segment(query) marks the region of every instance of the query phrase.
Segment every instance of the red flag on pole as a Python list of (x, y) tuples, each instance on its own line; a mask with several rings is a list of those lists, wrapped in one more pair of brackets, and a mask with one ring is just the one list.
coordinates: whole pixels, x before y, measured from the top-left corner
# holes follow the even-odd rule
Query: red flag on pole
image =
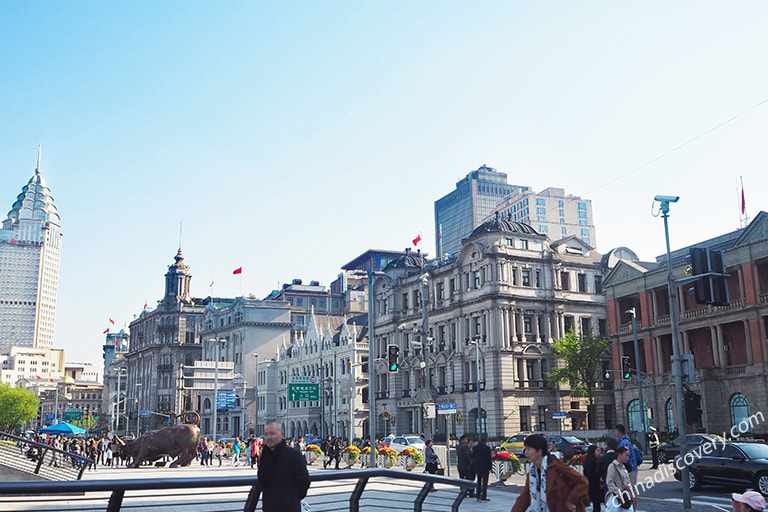
[(421, 241), (421, 237), (420, 233), (417, 237), (412, 240), (414, 246), (419, 245), (417, 244)]
[(236, 269), (231, 273), (236, 274), (242, 274), (242, 267), (240, 267)]
[(741, 214), (744, 215), (745, 213), (745, 198), (743, 185), (742, 184), (741, 199)]
[(145, 301), (143, 309), (147, 309), (148, 305), (146, 298)]
[(209, 286), (210, 287), (214, 286), (214, 280), (212, 280)]
[(109, 320), (110, 324), (114, 325), (115, 323), (113, 319), (109, 318)]
[(103, 333), (104, 334), (109, 333), (109, 330), (111, 329), (108, 328), (104, 330)]

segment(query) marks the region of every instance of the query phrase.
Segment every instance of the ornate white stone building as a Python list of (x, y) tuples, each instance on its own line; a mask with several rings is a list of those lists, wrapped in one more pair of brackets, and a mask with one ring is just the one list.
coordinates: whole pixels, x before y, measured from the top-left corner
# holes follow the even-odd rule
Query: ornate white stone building
[[(479, 383), (484, 432), (492, 436), (510, 435), (519, 431), (557, 429), (559, 423), (551, 418), (553, 412), (567, 412), (567, 419), (562, 421), (562, 429), (587, 429), (587, 399), (572, 395), (566, 387), (552, 386), (545, 376), (557, 363), (551, 352), (551, 343), (569, 331), (607, 334), (607, 316), (601, 282), (606, 270), (601, 255), (575, 236), (553, 242), (527, 225), (496, 217), (476, 227), (455, 257), (427, 262), (413, 252), (390, 264), (374, 283), (375, 403), (378, 435), (388, 431), (437, 433), (477, 431), (478, 399), (476, 387)], [(456, 402), (458, 414), (439, 416), (431, 425), (425, 418), (423, 402)], [(591, 421), (601, 429), (608, 420), (604, 412), (613, 410), (611, 392), (597, 391), (598, 401)], [(387, 345), (398, 345), (401, 365), (397, 374), (387, 372)], [(423, 354), (419, 343), (427, 345)]]
[(40, 157), (35, 173), (19, 194), (0, 230), (0, 350), (6, 350), (13, 346), (36, 348), (52, 348), (54, 343), (54, 333), (59, 277), (59, 269), (62, 235), (60, 219), (49, 189), (40, 173)]

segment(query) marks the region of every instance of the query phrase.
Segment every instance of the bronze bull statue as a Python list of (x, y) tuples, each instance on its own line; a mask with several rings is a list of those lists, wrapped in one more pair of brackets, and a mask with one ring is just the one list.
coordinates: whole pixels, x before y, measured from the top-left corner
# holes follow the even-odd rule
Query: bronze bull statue
[(182, 415), (183, 420), (188, 420), (182, 424), (151, 431), (133, 440), (124, 441), (115, 435), (115, 440), (120, 444), (119, 453), (121, 458), (125, 459), (132, 458), (132, 462), (127, 466), (134, 468), (139, 467), (145, 462), (154, 462), (164, 456), (178, 457), (169, 467), (189, 466), (195, 458), (197, 446), (200, 438), (200, 415), (196, 412), (189, 412)]

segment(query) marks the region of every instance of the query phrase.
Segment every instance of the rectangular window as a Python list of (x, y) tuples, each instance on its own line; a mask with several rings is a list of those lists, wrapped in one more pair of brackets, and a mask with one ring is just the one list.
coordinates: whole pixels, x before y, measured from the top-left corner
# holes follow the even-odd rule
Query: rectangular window
[(546, 217), (544, 216), (537, 216), (536, 219), (539, 222), (546, 222)]
[(578, 210), (587, 210), (586, 203), (578, 203)]
[(577, 275), (578, 281), (578, 290), (583, 293), (587, 291), (586, 280), (586, 274), (579, 274)]
[(408, 293), (406, 292), (407, 293), (403, 293), (402, 297), (403, 305), (403, 309), (406, 310), (408, 309)]
[(607, 320), (605, 319), (598, 319), (598, 334), (603, 337), (607, 337), (608, 333), (607, 332)]
[(595, 275), (594, 277), (594, 281), (595, 293), (601, 293), (602, 291), (602, 276), (600, 275)]
[(539, 215), (545, 215), (546, 213), (546, 208), (538, 207), (536, 209), (536, 214)]
[(578, 218), (582, 219), (586, 219), (587, 217), (587, 212), (585, 211), (579, 211), (578, 214)]
[(560, 200), (558, 202), (558, 206), (559, 208), (563, 208), (564, 206), (564, 201)]
[(512, 267), (512, 282), (513, 286), (517, 286), (518, 282), (517, 277), (517, 269), (516, 267)]
[(520, 422), (520, 430), (524, 432), (530, 430), (530, 406), (519, 406)]
[(583, 317), (579, 320), (581, 320), (581, 330), (582, 334), (586, 335), (591, 334), (591, 318), (587, 317)]
[(478, 315), (478, 317), (474, 317), (474, 334), (476, 335), (480, 335), (481, 333), (481, 319)]
[(523, 249), (527, 250), (528, 248), (528, 240), (520, 240), (520, 248)]
[(588, 229), (580, 229), (580, 233), (582, 237), (588, 237), (590, 234), (590, 230)]
[(531, 279), (530, 281), (531, 275), (531, 271), (527, 269), (523, 269), (525, 270), (522, 270), (522, 285), (525, 286), (531, 286)]
[(511, 238), (506, 238), (506, 246), (510, 247), (514, 247), (514, 240)]
[(581, 226), (588, 226), (588, 222), (585, 220), (579, 220), (578, 223)]
[(538, 228), (539, 233), (544, 233), (548, 232), (548, 226), (544, 225), (539, 225)]
[(541, 272), (540, 270), (536, 270), (535, 273), (535, 286), (538, 288), (542, 287), (541, 286)]
[(559, 210), (559, 215), (560, 217), (564, 217), (564, 210), (562, 209)]
[(545, 199), (541, 198), (536, 198), (536, 205), (544, 206), (545, 204)]
[(564, 291), (570, 290), (569, 276), (569, 272), (561, 272), (561, 286), (562, 290), (566, 290)]
[(567, 228), (563, 227), (562, 226), (561, 231), (561, 232), (564, 237), (567, 233)]
[(452, 296), (455, 292), (455, 279), (453, 278), (452, 277), (449, 281), (449, 292)]
[(479, 288), (481, 283), (480, 279), (480, 275), (479, 271), (474, 271), (473, 274), (474, 289), (478, 289)]
[(532, 318), (529, 316), (524, 316), (524, 331), (527, 335), (532, 333)]
[(442, 282), (437, 283), (436, 288), (437, 300), (443, 301), (444, 297), (444, 282), (440, 281)]

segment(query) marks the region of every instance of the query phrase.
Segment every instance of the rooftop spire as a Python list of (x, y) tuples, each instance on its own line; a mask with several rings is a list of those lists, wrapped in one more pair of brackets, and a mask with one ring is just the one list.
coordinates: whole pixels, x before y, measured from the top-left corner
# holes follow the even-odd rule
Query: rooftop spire
[(40, 174), (41, 162), (41, 155), (42, 149), (41, 143), (39, 143), (38, 150), (37, 164), (35, 173), (38, 175)]

